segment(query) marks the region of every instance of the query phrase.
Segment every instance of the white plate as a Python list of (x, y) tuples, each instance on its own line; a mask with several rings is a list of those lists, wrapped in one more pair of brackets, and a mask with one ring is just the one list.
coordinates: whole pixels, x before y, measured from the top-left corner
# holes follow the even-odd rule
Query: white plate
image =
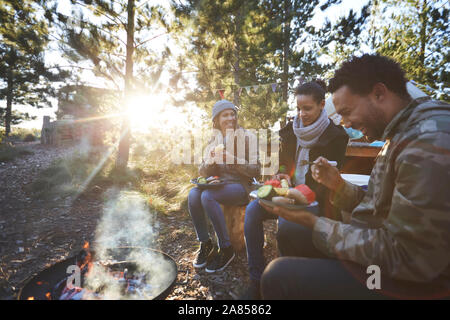
[(370, 176), (369, 175), (351, 174), (341, 174), (342, 178), (347, 181), (353, 184), (360, 186), (368, 185), (369, 180)]

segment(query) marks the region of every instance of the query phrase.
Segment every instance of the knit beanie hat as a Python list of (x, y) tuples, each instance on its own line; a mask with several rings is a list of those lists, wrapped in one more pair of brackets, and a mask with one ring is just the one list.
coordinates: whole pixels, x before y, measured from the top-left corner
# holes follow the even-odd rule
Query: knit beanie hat
[(231, 102), (227, 100), (223, 99), (215, 103), (212, 110), (212, 119), (213, 119), (221, 112), (227, 109), (231, 109), (235, 111), (237, 114), (237, 109), (235, 105)]

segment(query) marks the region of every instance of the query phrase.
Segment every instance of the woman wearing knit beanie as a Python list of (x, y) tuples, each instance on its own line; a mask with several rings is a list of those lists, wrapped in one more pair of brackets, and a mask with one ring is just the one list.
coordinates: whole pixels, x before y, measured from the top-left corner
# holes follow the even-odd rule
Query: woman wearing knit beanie
[[(188, 208), (201, 246), (193, 263), (194, 267), (199, 268), (206, 266), (206, 272), (222, 271), (233, 259), (235, 254), (230, 242), (224, 215), (220, 205), (244, 205), (248, 203), (248, 195), (251, 178), (259, 176), (260, 169), (256, 144), (254, 150), (250, 147), (250, 139), (257, 139), (251, 133), (238, 126), (237, 117), (237, 108), (233, 103), (227, 100), (220, 100), (214, 104), (212, 111), (212, 118), (214, 135), (205, 150), (205, 157), (199, 168), (200, 175), (204, 177), (219, 176), (221, 181), (226, 182), (222, 187), (203, 189), (196, 187), (191, 190), (188, 197)], [(219, 251), (215, 250), (208, 231), (206, 214), (211, 221), (217, 235)]]

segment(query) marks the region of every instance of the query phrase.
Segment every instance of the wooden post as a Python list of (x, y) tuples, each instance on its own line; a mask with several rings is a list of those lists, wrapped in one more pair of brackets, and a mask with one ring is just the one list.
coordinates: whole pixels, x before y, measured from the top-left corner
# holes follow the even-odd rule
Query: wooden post
[(41, 132), (41, 144), (50, 144), (50, 129), (51, 131), (50, 124), (50, 117), (48, 116), (44, 116), (43, 119), (43, 124)]

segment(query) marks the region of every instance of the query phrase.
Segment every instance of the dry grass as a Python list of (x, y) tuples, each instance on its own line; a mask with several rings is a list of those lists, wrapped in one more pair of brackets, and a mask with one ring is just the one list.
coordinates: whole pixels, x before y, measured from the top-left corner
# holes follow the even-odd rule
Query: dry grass
[(3, 144), (0, 144), (0, 162), (4, 162), (11, 161), (18, 157), (20, 157), (26, 155), (32, 154), (33, 152), (29, 150), (25, 147), (17, 147), (13, 145), (5, 143), (1, 143)]

